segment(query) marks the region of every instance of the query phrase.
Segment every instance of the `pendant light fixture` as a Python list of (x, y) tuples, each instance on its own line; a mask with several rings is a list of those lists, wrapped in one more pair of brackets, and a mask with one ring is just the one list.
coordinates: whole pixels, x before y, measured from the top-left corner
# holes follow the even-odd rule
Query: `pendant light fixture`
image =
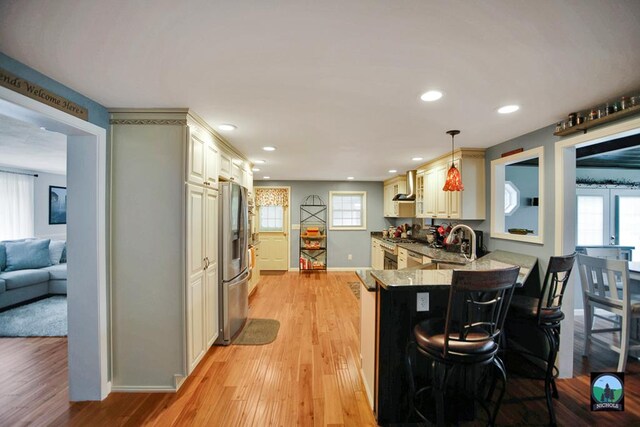
[(458, 130), (450, 130), (445, 133), (451, 135), (452, 139), (452, 154), (451, 152), (452, 160), (451, 167), (449, 168), (444, 186), (442, 191), (463, 191), (464, 187), (462, 182), (461, 175), (460, 171), (455, 167), (454, 160), (454, 136), (461, 132)]

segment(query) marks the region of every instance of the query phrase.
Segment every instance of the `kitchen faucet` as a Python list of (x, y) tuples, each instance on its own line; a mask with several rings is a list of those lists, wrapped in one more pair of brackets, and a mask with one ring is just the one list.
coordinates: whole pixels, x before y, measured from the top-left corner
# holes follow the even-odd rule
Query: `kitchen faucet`
[(454, 236), (454, 232), (458, 229), (464, 229), (468, 231), (471, 235), (471, 254), (469, 258), (470, 261), (474, 261), (476, 258), (476, 235), (473, 229), (468, 226), (464, 224), (458, 224), (452, 228), (450, 232), (445, 241), (448, 244), (452, 243)]

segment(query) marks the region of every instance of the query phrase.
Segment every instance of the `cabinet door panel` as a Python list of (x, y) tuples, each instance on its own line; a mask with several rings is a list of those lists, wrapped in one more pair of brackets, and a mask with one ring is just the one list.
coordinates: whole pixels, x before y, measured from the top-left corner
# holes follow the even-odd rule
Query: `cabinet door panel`
[(217, 188), (218, 179), (219, 157), (219, 152), (217, 147), (212, 143), (208, 143), (205, 148), (205, 182), (209, 184), (207, 185), (212, 188)]
[(438, 218), (448, 218), (449, 201), (449, 197), (448, 192), (443, 191), (444, 184), (445, 184), (448, 167), (443, 165), (436, 170), (435, 183), (435, 187), (436, 195), (435, 199), (436, 209), (436, 214)]
[(206, 143), (196, 135), (190, 133), (188, 144), (188, 154), (187, 177), (188, 182), (196, 184), (203, 184), (205, 180), (205, 149)]
[(204, 274), (201, 274), (189, 283), (187, 299), (188, 305), (188, 346), (189, 374), (193, 371), (206, 351), (205, 342), (205, 336), (203, 328), (204, 322), (204, 303), (205, 297)]
[(232, 175), (232, 163), (231, 156), (223, 151), (220, 151), (219, 160), (220, 158), (219, 169), (219, 175), (226, 179), (230, 179)]
[(424, 197), (425, 199), (425, 215), (428, 217), (437, 217), (436, 209), (437, 189), (436, 169), (430, 169), (425, 175), (425, 187), (426, 189)]
[(218, 324), (218, 314), (219, 312), (218, 301), (219, 296), (218, 279), (218, 194), (216, 190), (207, 190), (206, 195), (205, 224), (205, 255), (209, 262), (206, 272), (206, 283), (204, 329), (206, 342), (208, 347), (213, 343), (218, 336), (219, 329)]

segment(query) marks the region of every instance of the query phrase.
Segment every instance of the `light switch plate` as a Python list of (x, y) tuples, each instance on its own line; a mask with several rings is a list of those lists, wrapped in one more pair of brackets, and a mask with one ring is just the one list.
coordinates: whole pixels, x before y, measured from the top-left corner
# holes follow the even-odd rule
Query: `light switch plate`
[(429, 293), (427, 292), (418, 292), (417, 295), (417, 310), (418, 312), (422, 312), (429, 311)]

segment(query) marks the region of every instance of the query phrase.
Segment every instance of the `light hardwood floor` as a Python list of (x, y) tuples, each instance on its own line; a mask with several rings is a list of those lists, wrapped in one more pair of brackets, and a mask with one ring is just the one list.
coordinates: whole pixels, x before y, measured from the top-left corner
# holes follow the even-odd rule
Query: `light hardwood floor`
[[(104, 401), (68, 404), (66, 338), (0, 339), (0, 426), (44, 425), (63, 426), (134, 426), (147, 425), (170, 426), (287, 426), (340, 425), (359, 426), (376, 425), (368, 407), (359, 374), (359, 304), (346, 283), (355, 281), (354, 273), (305, 273), (263, 274), (257, 294), (251, 299), (250, 317), (279, 319), (281, 326), (276, 342), (263, 346), (243, 346), (213, 347), (193, 374), (178, 393), (133, 394), (113, 393)], [(576, 324), (575, 378), (558, 380), (560, 398), (554, 404), (560, 425), (640, 425), (640, 363), (630, 359), (625, 379), (625, 413), (590, 413), (589, 408), (589, 371), (594, 370), (614, 370), (618, 357), (598, 351), (587, 360), (580, 356), (582, 341), (581, 324)], [(498, 418), (499, 425), (545, 425), (547, 421), (546, 407), (542, 395), (542, 382), (534, 380), (510, 377), (506, 396)]]

